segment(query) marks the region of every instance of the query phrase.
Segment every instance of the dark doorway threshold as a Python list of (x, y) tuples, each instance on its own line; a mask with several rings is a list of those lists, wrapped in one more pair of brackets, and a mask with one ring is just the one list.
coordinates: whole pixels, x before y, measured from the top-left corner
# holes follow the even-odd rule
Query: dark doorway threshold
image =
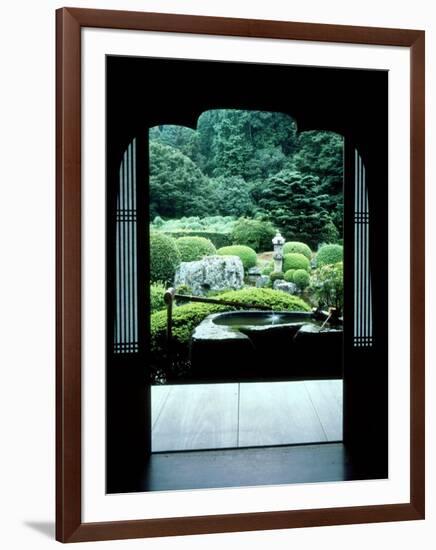
[(387, 477), (387, 472), (378, 467), (360, 453), (358, 457), (353, 457), (341, 442), (329, 443), (236, 449), (168, 452), (164, 453), (152, 453), (139, 479), (133, 485), (131, 479), (127, 486), (114, 488), (111, 492), (132, 492), (165, 491), (284, 484), (326, 482), (372, 479), (383, 479)]

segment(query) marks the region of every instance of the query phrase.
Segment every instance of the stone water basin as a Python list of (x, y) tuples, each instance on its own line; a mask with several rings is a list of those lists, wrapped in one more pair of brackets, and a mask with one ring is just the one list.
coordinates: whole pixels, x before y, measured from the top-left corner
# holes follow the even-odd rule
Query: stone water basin
[(234, 381), (238, 380), (342, 378), (342, 327), (323, 326), (323, 321), (317, 320), (311, 312), (276, 312), (249, 310), (212, 314), (205, 318), (194, 330), (191, 340), (191, 366), (193, 378), (200, 381), (211, 380)]

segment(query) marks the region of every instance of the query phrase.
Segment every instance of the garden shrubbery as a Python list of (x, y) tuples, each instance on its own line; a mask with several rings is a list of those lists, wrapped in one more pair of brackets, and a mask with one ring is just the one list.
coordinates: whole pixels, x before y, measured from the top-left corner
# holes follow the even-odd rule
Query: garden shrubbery
[(251, 267), (256, 266), (257, 260), (257, 256), (255, 251), (251, 248), (247, 246), (241, 245), (234, 245), (220, 248), (217, 250), (217, 254), (223, 256), (237, 256), (241, 259), (244, 269), (247, 270)]
[(272, 261), (265, 263), (265, 265), (263, 266), (261, 271), (262, 275), (267, 275), (269, 276), (274, 270), (274, 262)]
[(214, 246), (218, 248), (231, 245), (232, 242), (230, 233), (211, 231), (206, 231), (200, 230), (196, 231), (192, 230), (190, 231), (170, 231), (172, 232), (165, 231), (164, 233), (172, 238), (177, 239), (184, 237), (201, 237), (211, 241)]
[(312, 257), (312, 252), (309, 246), (301, 242), (295, 241), (289, 241), (284, 244), (283, 249), (283, 254), (295, 253), (299, 253), (304, 255), (310, 261)]
[(165, 306), (164, 295), (166, 290), (165, 285), (160, 282), (155, 282), (150, 285), (150, 308), (152, 313), (160, 310), (165, 309), (166, 305)]
[(172, 281), (176, 270), (180, 263), (181, 259), (179, 251), (174, 240), (174, 239), (159, 232), (152, 232), (150, 235), (150, 281), (155, 282), (161, 281), (163, 283)]
[(216, 254), (216, 249), (211, 241), (203, 237), (194, 236), (192, 237), (181, 237), (176, 240), (176, 244), (181, 256), (181, 261), (188, 262), (199, 260), (206, 256)]
[(302, 269), (298, 269), (294, 271), (292, 281), (297, 285), (298, 289), (303, 290), (310, 284), (310, 278), (309, 274), (306, 270)]
[(296, 270), (294, 269), (288, 269), (284, 274), (284, 280), (288, 282), (293, 282), (293, 274), (294, 274)]
[(321, 246), (317, 253), (316, 258), (316, 263), (317, 267), (319, 267), (330, 264), (335, 264), (343, 260), (343, 247), (338, 244), (328, 244)]
[(303, 269), (309, 271), (310, 267), (310, 263), (307, 257), (300, 253), (289, 253), (284, 255), (283, 260), (283, 268), (284, 272), (285, 272), (291, 269)]
[(318, 307), (324, 308), (335, 307), (338, 311), (340, 315), (343, 307), (343, 262), (339, 262), (335, 264), (329, 264), (319, 267), (313, 274), (311, 281), (311, 292), (317, 303)]
[(234, 226), (231, 234), (232, 242), (235, 244), (248, 246), (254, 249), (258, 252), (268, 251), (272, 249), (272, 240), (275, 234), (275, 229), (271, 222), (265, 221), (260, 219), (244, 218), (240, 218)]
[(284, 273), (281, 271), (272, 271), (269, 276), (271, 281), (273, 282), (277, 280), (282, 280), (286, 277), (284, 277)]
[[(181, 364), (186, 364), (189, 357), (189, 344), (192, 333), (197, 325), (210, 314), (223, 311), (230, 311), (238, 307), (201, 303), (188, 303), (177, 307), (173, 311), (173, 319), (172, 332), (173, 336), (172, 349)], [(257, 307), (267, 307), (275, 311), (310, 311), (309, 305), (300, 298), (277, 290), (254, 288), (245, 288), (235, 291), (231, 291), (220, 294), (219, 298), (228, 301), (237, 302)], [(167, 311), (159, 311), (151, 315), (151, 351), (153, 376), (157, 375), (165, 363), (166, 343)]]

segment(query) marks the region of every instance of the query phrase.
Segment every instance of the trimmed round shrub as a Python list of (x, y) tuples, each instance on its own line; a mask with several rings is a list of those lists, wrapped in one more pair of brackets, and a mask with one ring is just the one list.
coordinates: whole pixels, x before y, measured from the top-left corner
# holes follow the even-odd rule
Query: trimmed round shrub
[(293, 274), (293, 281), (297, 286), (300, 290), (304, 290), (307, 286), (309, 286), (310, 281), (310, 277), (308, 272), (305, 270), (301, 269), (297, 269)]
[(164, 295), (166, 290), (165, 285), (160, 282), (155, 282), (150, 285), (150, 307), (152, 313), (159, 310), (166, 309), (166, 303), (165, 305)]
[(152, 232), (150, 235), (150, 280), (153, 282), (170, 282), (174, 279), (175, 272), (181, 260), (179, 251), (173, 239), (159, 232)]
[(255, 251), (251, 248), (247, 246), (241, 245), (234, 245), (220, 248), (217, 250), (217, 254), (223, 256), (238, 256), (241, 260), (245, 271), (251, 267), (256, 266), (257, 260), (257, 256)]
[(335, 264), (343, 260), (343, 247), (338, 244), (326, 244), (321, 247), (318, 251), (316, 257), (316, 262), (318, 268), (325, 265)]
[(284, 280), (288, 282), (294, 282), (293, 279), (293, 274), (294, 274), (296, 270), (294, 269), (288, 269), (284, 274)]
[(245, 218), (240, 218), (236, 223), (232, 230), (231, 237), (234, 244), (246, 245), (260, 252), (272, 250), (272, 240), (275, 234), (274, 226), (270, 222), (257, 219)]
[(275, 280), (283, 280), (284, 278), (284, 273), (280, 271), (281, 272), (274, 272), (270, 273), (269, 277), (273, 283)]
[[(185, 365), (185, 368), (189, 370), (189, 346), (192, 333), (205, 317), (213, 313), (228, 311), (241, 308), (216, 304), (196, 303), (186, 303), (173, 309), (172, 340), (172, 352), (176, 357), (178, 362)], [(310, 306), (299, 297), (287, 294), (281, 291), (272, 289), (247, 287), (236, 291), (230, 291), (220, 294), (219, 298), (228, 301), (243, 303), (255, 307), (267, 307), (274, 311), (310, 311)], [(159, 311), (151, 315), (151, 356), (152, 378), (166, 379), (177, 376), (179, 372), (169, 372), (165, 370), (168, 366), (165, 360), (166, 352), (166, 341), (167, 315), (166, 311)]]
[(309, 271), (310, 267), (310, 263), (307, 257), (300, 253), (289, 253), (284, 255), (283, 262), (283, 268), (285, 272), (291, 269), (303, 269)]
[(312, 252), (309, 246), (304, 243), (296, 241), (289, 241), (284, 244), (283, 249), (283, 254), (295, 253), (299, 253), (304, 255), (310, 261), (312, 257)]
[(216, 253), (216, 249), (212, 242), (204, 237), (193, 236), (191, 237), (181, 237), (176, 240), (176, 244), (181, 256), (181, 261), (188, 262), (199, 260), (206, 256), (213, 255)]

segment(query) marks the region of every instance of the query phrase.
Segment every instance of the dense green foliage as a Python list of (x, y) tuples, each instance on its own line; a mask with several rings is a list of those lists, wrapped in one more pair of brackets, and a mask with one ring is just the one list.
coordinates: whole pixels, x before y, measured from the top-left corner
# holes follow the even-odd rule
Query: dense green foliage
[(343, 246), (336, 244), (328, 244), (322, 246), (317, 253), (316, 257), (316, 261), (317, 267), (330, 264), (335, 264), (342, 261), (343, 257)]
[(244, 216), (253, 214), (255, 209), (251, 193), (251, 188), (241, 176), (225, 176), (223, 175), (216, 178), (210, 179), (211, 188), (210, 191), (213, 202), (212, 209), (224, 216)]
[(284, 280), (288, 282), (294, 282), (293, 279), (293, 274), (295, 273), (296, 269), (288, 269), (284, 274)]
[(216, 254), (216, 249), (211, 241), (203, 237), (192, 236), (190, 237), (181, 237), (176, 240), (176, 244), (180, 254), (181, 261), (188, 262), (199, 260), (205, 256)]
[[(342, 232), (342, 216), (343, 140), (341, 136), (328, 131), (313, 131), (297, 134), (295, 122), (287, 115), (280, 113), (231, 109), (205, 111), (198, 119), (197, 130), (169, 125), (152, 128), (149, 133), (150, 141), (150, 216), (158, 216), (162, 219), (214, 215), (255, 218), (261, 216), (277, 227), (288, 240), (300, 240), (315, 248), (322, 242), (338, 242)], [(198, 226), (188, 230), (200, 230)]]
[(160, 282), (155, 282), (150, 285), (150, 308), (152, 313), (160, 310), (165, 309), (166, 305), (165, 306), (164, 295), (166, 289), (165, 285)]
[(272, 282), (276, 281), (277, 280), (282, 280), (286, 277), (284, 277), (285, 274), (281, 271), (272, 271), (269, 276)]
[(329, 264), (319, 267), (313, 274), (310, 287), (312, 294), (315, 298), (319, 307), (323, 308), (334, 307), (338, 309), (339, 314), (341, 313), (343, 306), (343, 262), (339, 262), (335, 264)]
[(150, 141), (150, 217), (153, 218), (158, 215), (167, 218), (174, 218), (193, 215), (205, 215), (209, 212), (210, 204), (210, 182), (193, 161), (178, 150), (158, 142)]
[(310, 269), (310, 263), (306, 256), (300, 253), (290, 253), (284, 255), (283, 260), (283, 268), (284, 272), (285, 272), (291, 269), (303, 269), (307, 271)]
[(255, 251), (251, 248), (247, 246), (241, 245), (234, 245), (220, 248), (217, 250), (217, 254), (223, 256), (237, 256), (241, 259), (244, 269), (247, 270), (251, 267), (255, 266), (257, 262), (257, 256)]
[(169, 282), (173, 279), (176, 269), (180, 263), (181, 260), (179, 251), (175, 243), (174, 239), (159, 232), (152, 232), (150, 235), (150, 280), (153, 282)]
[(298, 269), (294, 271), (293, 276), (293, 281), (297, 286), (300, 290), (304, 290), (307, 286), (309, 286), (310, 281), (310, 277), (308, 272), (306, 270), (302, 269)]
[(326, 207), (326, 196), (319, 193), (320, 183), (317, 177), (309, 174), (305, 175), (292, 170), (286, 169), (269, 177), (262, 186), (258, 194), (258, 201), (259, 207), (276, 225), (286, 239), (293, 239), (305, 242), (313, 246), (321, 241), (323, 228), (330, 221)]
[(284, 244), (283, 249), (283, 254), (294, 253), (298, 253), (302, 254), (311, 260), (312, 256), (312, 252), (309, 246), (304, 243), (296, 241), (289, 241)]
[(271, 222), (265, 221), (258, 219), (240, 218), (233, 228), (231, 235), (232, 240), (234, 244), (245, 245), (250, 247), (259, 252), (267, 251), (272, 249), (272, 240), (275, 234), (275, 229)]
[(160, 230), (166, 232), (187, 232), (196, 231), (213, 232), (226, 233), (230, 234), (237, 220), (232, 216), (206, 216), (202, 217), (196, 216), (184, 216), (178, 219), (173, 219), (163, 220), (160, 216), (156, 216), (151, 225), (152, 229)]
[[(232, 310), (232, 306), (226, 306), (214, 304), (196, 303), (188, 303), (175, 308), (173, 312), (173, 323), (172, 327), (173, 341), (173, 353), (177, 358), (178, 369), (183, 368), (189, 369), (188, 361), (189, 353), (189, 344), (192, 333), (195, 328), (204, 318), (213, 313)], [(275, 311), (310, 311), (309, 305), (298, 297), (287, 294), (283, 292), (270, 289), (245, 288), (237, 291), (231, 291), (220, 294), (219, 298), (228, 301), (242, 303), (259, 307), (267, 307)], [(152, 377), (156, 378), (162, 376), (166, 377), (177, 376), (180, 372), (168, 372), (168, 366), (165, 360), (166, 348), (166, 338), (167, 316), (166, 311), (159, 311), (151, 315), (151, 363)]]

